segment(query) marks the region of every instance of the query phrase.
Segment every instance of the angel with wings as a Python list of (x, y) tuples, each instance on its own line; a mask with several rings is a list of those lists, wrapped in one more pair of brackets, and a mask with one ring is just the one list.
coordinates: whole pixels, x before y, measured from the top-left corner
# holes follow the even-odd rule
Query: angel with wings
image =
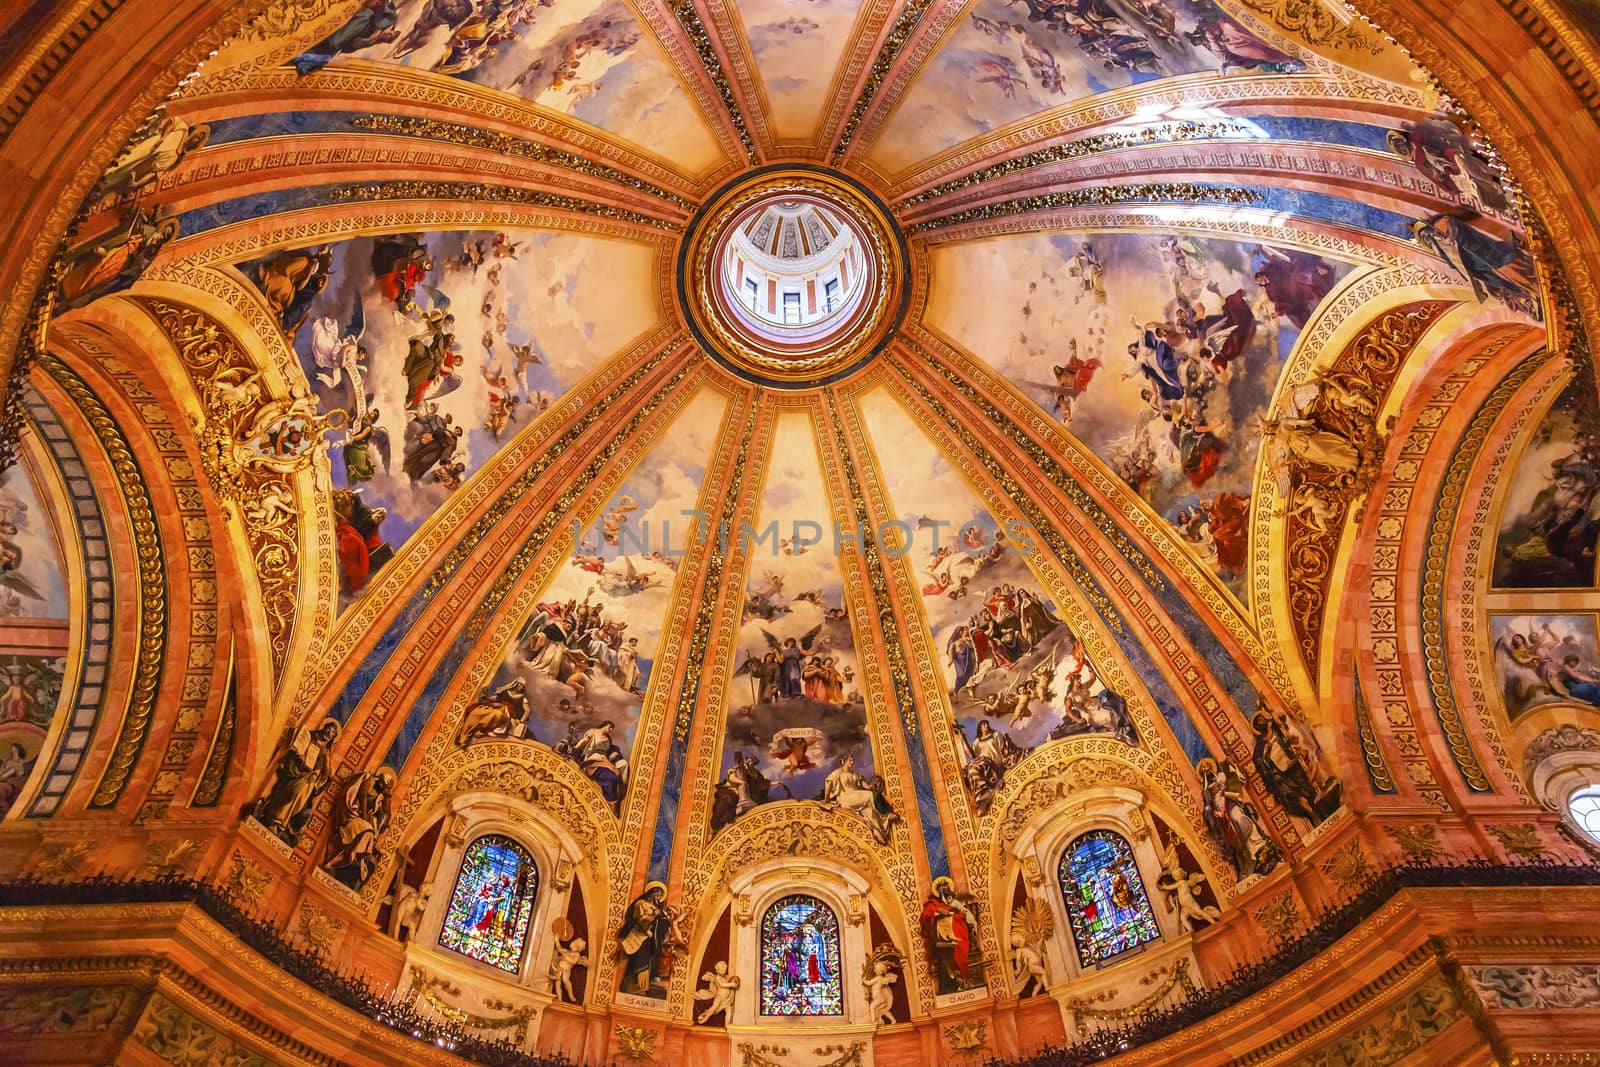
[(781, 643), (777, 637), (763, 627), (761, 632), (770, 650), (778, 653), (780, 666), (778, 691), (780, 699), (789, 700), (803, 699), (804, 694), (804, 666), (808, 656), (823, 650), (818, 640), (823, 627), (820, 623), (798, 639), (791, 637), (784, 639)]
[(1169, 909), (1176, 913), (1188, 930), (1193, 931), (1199, 923), (1211, 924), (1221, 918), (1221, 912), (1214, 906), (1203, 904), (1197, 896), (1206, 881), (1203, 874), (1188, 872), (1182, 867), (1175, 840), (1165, 853), (1162, 873), (1156, 883), (1158, 889), (1165, 895)]
[(893, 1025), (896, 1021), (893, 1015), (893, 988), (899, 977), (893, 970), (902, 964), (902, 956), (889, 944), (880, 944), (874, 948), (864, 965), (862, 978), (863, 986), (868, 995), (868, 1011), (875, 1024)]
[(736, 975), (731, 975), (726, 962), (718, 961), (711, 971), (702, 975), (701, 981), (707, 983), (707, 987), (694, 993), (694, 1000), (710, 1002), (705, 1009), (696, 1016), (696, 1022), (701, 1025), (718, 1013), (723, 1013), (724, 1022), (731, 1021), (734, 998), (740, 986), (740, 980)]
[(1036, 898), (1030, 897), (1013, 912), (1010, 941), (1012, 952), (1014, 990), (1019, 999), (1026, 996), (1031, 986), (1039, 993), (1047, 992), (1049, 983), (1048, 965), (1043, 947), (1055, 933), (1055, 922), (1048, 905)]
[(768, 755), (781, 766), (785, 775), (791, 778), (803, 771), (815, 768), (817, 764), (811, 756), (819, 749), (825, 737), (818, 729), (805, 727), (791, 727), (780, 731), (770, 740)]
[(624, 494), (616, 507), (608, 510), (602, 515), (603, 539), (606, 544), (613, 546), (619, 544), (620, 529), (628, 522), (628, 514), (639, 509), (639, 505), (632, 497)]

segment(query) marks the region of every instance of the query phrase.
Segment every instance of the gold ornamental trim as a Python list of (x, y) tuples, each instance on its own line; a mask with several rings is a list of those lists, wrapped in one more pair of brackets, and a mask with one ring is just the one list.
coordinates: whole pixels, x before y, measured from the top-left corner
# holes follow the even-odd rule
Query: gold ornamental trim
[[(735, 366), (765, 379), (797, 383), (818, 380), (869, 355), (887, 338), (896, 323), (895, 311), (909, 276), (908, 262), (890, 216), (852, 183), (819, 170), (797, 169), (766, 173), (712, 201), (691, 228), (680, 257), (680, 293), (685, 313), (701, 338)], [(872, 266), (871, 289), (863, 301), (864, 311), (847, 319), (846, 333), (829, 332), (792, 348), (765, 345), (737, 324), (718, 296), (720, 266), (714, 259), (730, 224), (751, 205), (765, 198), (815, 197), (843, 215), (864, 240)]]

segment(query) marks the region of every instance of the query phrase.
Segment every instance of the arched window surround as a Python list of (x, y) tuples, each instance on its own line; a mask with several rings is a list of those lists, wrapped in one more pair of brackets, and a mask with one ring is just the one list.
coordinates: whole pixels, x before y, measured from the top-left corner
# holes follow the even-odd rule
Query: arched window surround
[[(535, 807), (497, 794), (468, 794), (455, 799), (446, 815), (443, 832), (425, 881), (433, 888), (418, 933), (407, 953), (426, 953), (426, 967), (435, 971), (467, 972), (540, 992), (547, 992), (547, 976), (554, 949), (553, 923), (566, 913), (573, 878), (581, 860), (581, 852), (565, 831)], [(440, 936), (467, 848), (475, 841), (487, 835), (505, 836), (527, 851), (540, 875), (522, 961), (516, 975), (441, 945)], [(596, 943), (593, 930), (579, 932), (592, 946)]]
[[(1102, 786), (1072, 794), (1034, 817), (1019, 834), (1011, 852), (1026, 870), (1037, 870), (1043, 881), (1028, 892), (1046, 903), (1055, 919), (1056, 934), (1045, 947), (1053, 993), (1068, 1000), (1119, 988), (1126, 980), (1125, 964), (1144, 970), (1170, 963), (1176, 956), (1192, 956), (1190, 935), (1155, 886), (1162, 869), (1160, 849), (1146, 811), (1149, 799), (1137, 789), (1115, 786)], [(1162, 936), (1136, 951), (1128, 952), (1088, 969), (1079, 963), (1066, 906), (1056, 877), (1063, 855), (1081, 836), (1098, 829), (1117, 833), (1128, 842)], [(1002, 945), (1009, 945), (1014, 879), (1008, 876), (995, 886), (996, 921)], [(1182, 826), (1178, 819), (1162, 816), (1168, 826)], [(1193, 853), (1204, 861), (1202, 851), (1186, 840)], [(1075, 1031), (1075, 1022), (1067, 1016), (1069, 1034)]]
[[(729, 882), (729, 891), (734, 913), (729, 949), (731, 970), (742, 979), (729, 1025), (730, 1034), (739, 1027), (758, 1028), (764, 1034), (779, 1029), (796, 1032), (826, 1028), (842, 1034), (854, 1027), (869, 1035), (874, 1028), (867, 1014), (860, 972), (870, 950), (866, 921), (853, 922), (852, 915), (864, 915), (871, 886), (858, 872), (832, 861), (808, 856), (772, 861), (746, 869)], [(839, 920), (844, 1015), (818, 1016), (765, 1016), (760, 1013), (760, 937), (762, 920), (775, 904), (792, 895), (810, 896), (828, 907)], [(709, 969), (714, 960), (704, 959), (702, 969)]]

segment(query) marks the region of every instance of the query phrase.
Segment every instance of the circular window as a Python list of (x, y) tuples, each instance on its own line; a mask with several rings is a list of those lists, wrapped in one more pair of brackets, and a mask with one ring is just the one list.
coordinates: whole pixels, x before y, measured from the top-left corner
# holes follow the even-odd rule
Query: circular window
[(1571, 795), (1568, 802), (1568, 810), (1574, 822), (1593, 839), (1600, 841), (1600, 786), (1591, 785), (1583, 788)]
[(699, 341), (729, 368), (766, 384), (802, 388), (854, 370), (883, 345), (906, 310), (907, 256), (904, 243), (881, 200), (853, 180), (823, 168), (797, 165), (766, 169), (738, 180), (713, 195), (689, 228), (679, 255), (680, 303)]

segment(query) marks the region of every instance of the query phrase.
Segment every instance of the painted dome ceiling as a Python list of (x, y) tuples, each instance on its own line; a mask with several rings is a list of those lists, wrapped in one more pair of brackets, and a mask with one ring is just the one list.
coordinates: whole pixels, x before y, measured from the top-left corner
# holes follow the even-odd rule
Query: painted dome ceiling
[[(1475, 331), (1542, 332), (1541, 290), (1516, 187), (1471, 120), (1383, 33), (1337, 4), (1285, 21), (1259, 0), (714, 1), (699, 7), (648, 0), (375, 0), (278, 6), (229, 40), (139, 129), (90, 197), (67, 248), (52, 335), (71, 348), (170, 337), (158, 374), (180, 393), (259, 585), (249, 678), (282, 726), (334, 721), (336, 773), (392, 771), (390, 843), (412, 842), (465, 787), (511, 768), (570, 789), (593, 832), (591, 861), (617, 886), (664, 881), (691, 911), (720, 892), (731, 855), (803, 816), (875, 856), (874, 876), (914, 913), (921, 886), (946, 875), (982, 897), (1035, 790), (1084, 760), (1144, 794), (1164, 844), (1180, 842), (1225, 902), (1336, 815), (1348, 790), (1425, 796), (1438, 785), (1347, 756), (1356, 722), (1319, 695), (1349, 659), (1331, 636), (1339, 532), (1392, 428), (1387, 392), (1422, 341)], [(1248, 781), (1266, 838), (1245, 848), (1207, 831), (1205, 783), (1251, 761), (1257, 707), (1278, 715), (1320, 772), (1298, 807)], [(323, 854), (317, 821), (278, 834), (307, 863)], [(390, 880), (371, 871), (354, 889), (374, 909)], [(617, 919), (631, 892), (594, 905)]]

